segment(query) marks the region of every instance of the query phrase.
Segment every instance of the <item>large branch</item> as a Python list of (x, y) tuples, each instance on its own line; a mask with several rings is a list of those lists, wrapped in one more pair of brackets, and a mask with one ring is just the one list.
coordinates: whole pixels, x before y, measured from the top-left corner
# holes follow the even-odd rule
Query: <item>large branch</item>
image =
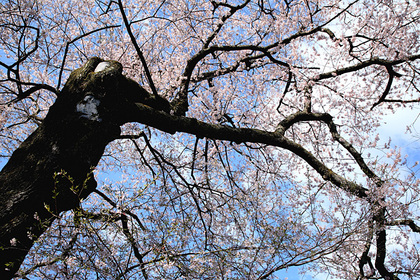
[(388, 68), (397, 65), (410, 61), (414, 61), (420, 59), (420, 54), (416, 54), (407, 57), (403, 59), (389, 60), (383, 59), (376, 57), (350, 66), (341, 68), (328, 72), (323, 73), (319, 75), (312, 80), (319, 81), (331, 78), (348, 73), (356, 72), (357, 71), (371, 66), (376, 65), (384, 66)]
[(407, 220), (398, 220), (387, 223), (386, 224), (386, 225), (391, 226), (403, 226), (401, 225), (409, 226), (412, 231), (418, 233), (420, 233), (420, 226), (417, 225), (414, 221), (410, 219), (405, 219)]
[[(141, 103), (135, 103), (136, 107), (130, 109), (130, 117), (127, 121), (135, 122), (139, 122), (156, 128), (169, 133), (183, 132), (195, 135), (200, 138), (207, 137), (205, 138), (231, 141), (239, 144), (245, 142), (266, 144), (282, 148), (290, 151), (304, 160), (318, 172), (325, 180), (329, 181), (338, 187), (360, 198), (367, 198), (367, 189), (355, 183), (344, 178), (327, 167), (311, 153), (299, 144), (290, 140), (281, 133), (286, 129), (277, 129), (281, 132), (270, 132), (258, 129), (244, 128), (236, 128), (222, 125), (203, 122), (193, 118), (172, 115), (163, 111), (159, 111)], [(308, 115), (307, 117), (302, 117), (302, 120), (309, 120), (312, 118)], [(326, 117), (328, 114), (320, 114), (318, 118)]]

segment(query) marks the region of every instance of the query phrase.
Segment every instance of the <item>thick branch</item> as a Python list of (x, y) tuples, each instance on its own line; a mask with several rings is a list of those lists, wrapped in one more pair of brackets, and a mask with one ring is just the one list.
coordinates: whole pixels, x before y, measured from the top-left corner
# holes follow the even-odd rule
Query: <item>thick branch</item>
[(131, 108), (130, 113), (131, 117), (126, 121), (139, 122), (154, 127), (169, 133), (184, 132), (195, 135), (200, 138), (207, 137), (205, 138), (231, 141), (237, 143), (248, 142), (266, 144), (283, 148), (292, 152), (303, 159), (319, 173), (325, 180), (329, 181), (338, 187), (360, 198), (367, 198), (367, 190), (361, 186), (342, 177), (327, 167), (313, 155), (300, 145), (286, 138), (282, 133), (276, 132), (269, 132), (257, 129), (243, 128), (236, 128), (222, 125), (206, 123), (192, 118), (171, 115), (167, 113), (153, 109), (140, 103), (136, 103), (136, 108)]
[(305, 121), (322, 121), (327, 123), (332, 122), (332, 116), (326, 113), (310, 113), (302, 111), (289, 115), (281, 121), (277, 130), (276, 131), (282, 134), (283, 136), (287, 129), (288, 129), (293, 125), (300, 122)]
[(374, 224), (372, 219), (370, 219), (368, 223), (368, 238), (367, 238), (364, 251), (361, 256), (359, 262), (359, 271), (361, 276), (363, 277), (365, 276), (364, 269), (365, 265), (368, 264), (370, 271), (368, 277), (372, 276), (374, 273), (375, 268), (374, 267), (372, 263), (371, 256), (370, 258), (369, 253), (374, 233)]
[(352, 156), (365, 175), (372, 180), (379, 187), (381, 186), (383, 182), (382, 181), (367, 165), (364, 160), (361, 154), (346, 140), (338, 133), (336, 126), (332, 120), (331, 118), (327, 123), (329, 127), (331, 133), (334, 139), (335, 140), (341, 144)]
[(376, 57), (366, 61), (362, 62), (356, 64), (351, 66), (345, 67), (332, 71), (320, 74), (312, 80), (317, 81), (318, 81), (338, 76), (344, 74), (354, 72), (368, 67), (374, 65), (381, 65), (386, 67), (390, 67), (392, 66), (401, 64), (408, 61), (413, 61), (419, 59), (420, 59), (420, 54), (415, 54), (417, 55), (408, 56), (407, 58), (394, 60), (389, 60), (381, 59)]
[[(14, 99), (7, 103), (14, 103), (24, 99), (28, 97), (33, 93), (42, 89), (50, 91), (57, 95), (58, 93), (58, 91), (53, 87), (49, 85), (45, 84), (33, 84), (33, 86), (26, 90), (18, 94), (18, 96)], [(26, 84), (26, 83), (17, 82), (17, 83), (22, 84)], [(27, 84), (32, 84), (33, 83), (29, 83)]]
[(409, 219), (405, 220), (398, 220), (388, 223), (385, 224), (388, 226), (400, 226), (402, 225), (409, 226), (412, 231), (415, 232), (420, 233), (420, 226), (417, 225), (413, 220)]
[(385, 101), (386, 98), (390, 91), (393, 81), (394, 77), (400, 77), (401, 75), (394, 71), (392, 67), (393, 66), (387, 65), (386, 68), (388, 72), (389, 76), (388, 82), (386, 87), (379, 100), (372, 105), (371, 110), (375, 107), (381, 103)]
[(377, 248), (377, 253), (375, 262), (375, 266), (379, 273), (384, 279), (396, 280), (400, 279), (397, 276), (390, 272), (388, 270), (385, 266), (386, 251), (386, 233), (385, 229), (382, 229), (377, 232), (377, 238), (376, 242)]
[(123, 213), (121, 215), (121, 219), (123, 231), (124, 234), (128, 240), (134, 252), (134, 254), (138, 261), (139, 261), (143, 277), (147, 280), (148, 278), (144, 263), (143, 258), (147, 253), (141, 254), (139, 250), (134, 237), (133, 236), (128, 227), (128, 220), (127, 216)]
[[(188, 109), (188, 90), (192, 76), (192, 74), (197, 64), (208, 55), (217, 52), (222, 51), (227, 52), (234, 51), (249, 50), (253, 51), (262, 52), (266, 56), (271, 56), (268, 50), (273, 47), (262, 47), (254, 45), (242, 45), (238, 46), (226, 45), (218, 46), (220, 45), (215, 45), (208, 47), (201, 50), (189, 59), (186, 66), (184, 70), (183, 77), (180, 90), (176, 98), (171, 102), (171, 106), (173, 111), (175, 115), (184, 116)], [(276, 62), (285, 66), (289, 67), (290, 66), (286, 63), (276, 60)]]

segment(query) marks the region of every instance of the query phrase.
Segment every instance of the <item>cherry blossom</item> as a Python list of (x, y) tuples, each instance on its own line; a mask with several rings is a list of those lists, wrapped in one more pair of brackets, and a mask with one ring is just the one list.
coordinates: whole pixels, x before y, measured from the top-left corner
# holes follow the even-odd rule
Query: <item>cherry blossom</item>
[[(134, 102), (138, 114), (121, 124), (121, 135), (108, 145), (93, 173), (99, 184), (75, 209), (60, 212), (46, 232), (37, 239), (17, 273), (17, 277), (79, 279), (103, 278), (136, 279), (274, 279), (289, 268), (298, 267), (311, 274), (326, 273), (334, 279), (415, 279), (419, 277), (420, 183), (417, 154), (406, 155), (395, 139), (384, 139), (378, 131), (384, 119), (404, 109), (415, 123), (420, 99), (419, 71), (420, 51), (419, 35), (420, 3), (410, 0), (350, 0), (299, 0), (269, 1), (253, 0), (93, 1), (7, 0), (0, 4), (0, 143), (2, 156), (8, 158), (35, 129), (41, 126), (51, 106), (59, 99), (67, 81), (93, 57), (101, 58), (89, 74), (102, 82), (118, 61), (124, 76), (149, 94)], [(71, 108), (80, 115), (78, 121), (106, 123), (104, 94), (87, 93)], [(170, 104), (170, 109), (157, 107), (162, 100)], [(50, 148), (56, 154), (62, 152), (56, 144)], [(73, 179), (63, 171), (58, 176)], [(418, 133), (412, 128), (407, 135)], [(8, 242), (16, 246), (16, 238)]]

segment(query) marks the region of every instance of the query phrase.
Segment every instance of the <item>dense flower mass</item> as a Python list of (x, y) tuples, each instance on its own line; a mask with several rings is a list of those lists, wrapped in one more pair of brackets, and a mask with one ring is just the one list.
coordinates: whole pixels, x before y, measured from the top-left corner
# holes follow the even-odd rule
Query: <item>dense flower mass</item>
[[(73, 211), (63, 213), (32, 248), (18, 272), (19, 276), (68, 279), (254, 279), (273, 279), (288, 268), (295, 267), (339, 279), (414, 279), (420, 277), (419, 233), (420, 229), (418, 161), (407, 159), (400, 148), (377, 133), (383, 118), (405, 109), (415, 123), (420, 97), (420, 3), (414, 0), (268, 0), (173, 0), (169, 1), (123, 0), (52, 1), (48, 0), (5, 0), (0, 3), (0, 135), (1, 157), (8, 157), (29, 134), (42, 123), (49, 108), (55, 101), (71, 72), (93, 57), (121, 62), (124, 75), (143, 86), (151, 95), (160, 96), (171, 102), (171, 112), (156, 112), (148, 119), (136, 119), (123, 125), (121, 137), (109, 144), (95, 173), (99, 183), (97, 189)], [(91, 121), (101, 120), (98, 110), (102, 103), (88, 95), (74, 109)], [(109, 62), (101, 62), (94, 72), (98, 74), (109, 66)], [(153, 121), (154, 117), (170, 122), (172, 129)]]

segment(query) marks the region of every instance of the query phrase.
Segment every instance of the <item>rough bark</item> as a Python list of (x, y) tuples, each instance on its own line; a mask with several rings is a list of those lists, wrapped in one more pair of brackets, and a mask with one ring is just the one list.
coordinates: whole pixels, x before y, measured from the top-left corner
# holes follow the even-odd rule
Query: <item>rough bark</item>
[(92, 175), (92, 171), (99, 161), (107, 144), (120, 136), (120, 125), (124, 123), (134, 103), (139, 102), (160, 110), (169, 111), (169, 103), (158, 97), (150, 95), (136, 83), (122, 76), (121, 64), (111, 61), (101, 65), (103, 69), (96, 68), (102, 60), (93, 57), (84, 67), (74, 71), (41, 125), (26, 139), (14, 153), (0, 174), (0, 265), (0, 279), (9, 279), (13, 277), (36, 239), (48, 228), (60, 212), (76, 208), (82, 199), (87, 197), (96, 187), (96, 183)]

